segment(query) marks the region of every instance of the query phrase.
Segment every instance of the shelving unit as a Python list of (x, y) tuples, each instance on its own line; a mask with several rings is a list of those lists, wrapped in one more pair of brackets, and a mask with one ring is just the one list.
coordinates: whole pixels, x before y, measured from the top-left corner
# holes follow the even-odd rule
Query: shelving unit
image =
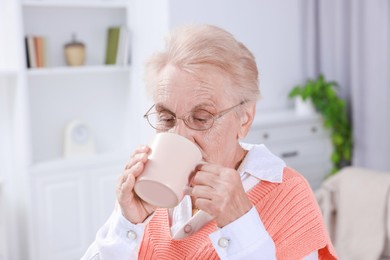
[[(29, 98), (32, 146), (32, 157), (33, 163), (59, 159), (62, 155), (63, 133), (67, 123), (74, 119), (81, 119), (93, 129), (98, 153), (114, 152), (121, 149), (121, 143), (126, 115), (126, 104), (128, 96), (130, 81), (130, 65), (124, 66), (104, 65), (107, 40), (107, 29), (111, 26), (128, 25), (128, 1), (48, 1), (22, 1), (24, 35), (41, 35), (47, 39), (47, 61), (48, 67), (27, 69), (27, 83), (29, 87)], [(67, 67), (65, 63), (63, 47), (69, 41), (74, 32), (79, 40), (86, 45), (86, 62), (84, 66), (78, 67)]]
[(48, 67), (53, 67), (66, 66), (63, 51), (63, 46), (70, 41), (73, 34), (76, 34), (78, 40), (84, 43), (86, 47), (86, 66), (104, 64), (107, 36), (107, 29), (109, 26), (128, 25), (127, 10), (127, 2), (105, 1), (81, 1), (77, 2), (73, 1), (68, 2), (44, 1), (29, 1), (22, 4), (24, 35), (39, 35), (47, 39), (47, 59)]
[[(29, 162), (26, 168), (26, 176), (28, 180), (28, 204), (29, 212), (27, 222), (30, 228), (28, 243), (29, 251), (29, 259), (79, 259), (94, 238), (97, 229), (104, 223), (114, 206), (116, 181), (127, 158), (125, 143), (125, 127), (129, 114), (131, 59), (124, 65), (105, 65), (108, 28), (112, 26), (130, 26), (130, 1), (100, 0), (67, 1), (63, 0), (31, 0), (20, 2), (21, 30), (20, 41), (24, 43), (24, 37), (28, 35), (38, 35), (46, 38), (47, 67), (41, 68), (27, 68), (26, 63), (14, 71), (6, 70), (0, 72), (6, 74), (19, 75), (20, 85), (13, 83), (14, 87), (19, 87), (24, 94), (23, 101), (25, 117), (27, 122), (26, 134), (29, 150)], [(65, 130), (68, 123), (78, 119), (90, 127), (95, 145), (96, 154), (68, 158), (64, 157)], [(71, 37), (75, 32), (77, 39), (86, 45), (86, 60), (84, 66), (70, 67), (66, 65), (64, 54), (64, 45), (71, 41)]]
[(96, 148), (98, 153), (112, 152), (123, 148), (121, 143), (124, 133), (124, 126), (126, 115), (126, 104), (128, 96), (128, 88), (129, 80), (128, 70), (116, 71), (101, 73), (90, 70), (83, 73), (51, 73), (31, 75), (27, 78), (30, 83), (30, 110), (33, 156), (33, 163), (38, 162), (61, 158), (62, 154), (64, 137), (64, 130), (66, 126), (70, 121), (78, 119), (84, 122), (91, 127), (94, 135)]

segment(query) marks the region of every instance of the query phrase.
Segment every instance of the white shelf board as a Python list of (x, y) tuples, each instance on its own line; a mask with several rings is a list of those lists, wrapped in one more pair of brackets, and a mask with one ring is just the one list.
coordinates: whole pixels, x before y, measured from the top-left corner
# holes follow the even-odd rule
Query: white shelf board
[(103, 65), (99, 66), (91, 66), (69, 67), (64, 67), (42, 68), (33, 68), (27, 69), (27, 74), (30, 76), (40, 76), (59, 75), (70, 74), (75, 75), (75, 74), (106, 73), (129, 73), (130, 71), (130, 67), (128, 66), (106, 65)]
[(47, 161), (40, 162), (32, 165), (30, 168), (30, 172), (33, 174), (43, 174), (49, 172), (67, 171), (77, 169), (87, 169), (92, 167), (109, 165), (116, 164), (125, 166), (125, 162), (126, 163), (130, 155), (128, 151), (122, 150), (121, 151), (111, 152), (76, 158), (63, 158)]
[(63, 0), (34, 0), (28, 0), (22, 2), (23, 7), (57, 7), (61, 8), (62, 7), (85, 8), (126, 8), (128, 4), (126, 1), (108, 0), (100, 0), (102, 1), (94, 0), (82, 0), (78, 1), (74, 0), (67, 0), (69, 1)]

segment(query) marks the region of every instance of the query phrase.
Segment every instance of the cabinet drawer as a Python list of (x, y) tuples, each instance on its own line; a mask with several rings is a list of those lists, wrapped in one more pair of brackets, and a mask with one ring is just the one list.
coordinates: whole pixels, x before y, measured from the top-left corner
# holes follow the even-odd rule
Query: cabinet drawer
[(270, 151), (288, 163), (290, 162), (295, 164), (297, 163), (302, 164), (307, 163), (311, 161), (330, 161), (330, 158), (332, 150), (332, 146), (328, 138), (317, 138), (319, 139), (296, 142), (285, 142), (284, 144), (276, 143), (270, 143), (266, 145)]
[(286, 165), (296, 170), (306, 178), (313, 190), (317, 189), (325, 177), (332, 168), (330, 156), (331, 158), (332, 147), (329, 139), (324, 138), (314, 140), (304, 141), (298, 143), (272, 144), (267, 145), (271, 152), (285, 161)]
[(327, 132), (322, 125), (322, 121), (321, 120), (308, 123), (294, 124), (279, 126), (268, 126), (254, 125), (243, 142), (254, 143), (262, 143), (266, 144), (276, 142), (282, 142), (292, 140), (321, 137), (328, 136)]

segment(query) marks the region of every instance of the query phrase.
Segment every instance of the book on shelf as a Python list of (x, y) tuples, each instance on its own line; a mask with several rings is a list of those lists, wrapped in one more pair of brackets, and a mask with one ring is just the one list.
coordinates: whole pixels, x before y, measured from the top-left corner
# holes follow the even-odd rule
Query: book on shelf
[(47, 66), (46, 59), (46, 40), (44, 37), (40, 36), (29, 35), (25, 37), (26, 62), (28, 68), (42, 68)]
[(33, 58), (31, 53), (30, 55), (29, 49), (32, 48), (28, 45), (30, 44), (29, 42), (29, 38), (27, 35), (25, 38), (25, 50), (26, 62), (27, 68), (30, 68), (33, 61), (32, 60)]
[(30, 68), (34, 68), (36, 67), (36, 63), (35, 46), (33, 36), (27, 36), (25, 37), (26, 47), (27, 67)]
[(107, 37), (106, 49), (105, 64), (110, 65), (119, 65), (121, 66), (129, 64), (129, 50), (130, 34), (128, 28), (125, 26), (116, 26), (108, 28)]

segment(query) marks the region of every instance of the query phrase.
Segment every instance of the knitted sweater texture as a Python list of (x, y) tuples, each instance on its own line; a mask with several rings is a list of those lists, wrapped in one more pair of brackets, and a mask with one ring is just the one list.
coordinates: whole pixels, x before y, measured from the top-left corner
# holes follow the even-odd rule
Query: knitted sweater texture
[[(317, 249), (319, 259), (337, 259), (336, 255), (327, 232), (323, 223), (321, 213), (312, 191), (304, 178), (290, 168), (285, 168), (282, 183), (273, 183), (262, 181), (251, 189), (247, 194), (253, 204), (256, 208), (265, 227), (275, 243), (277, 259), (301, 259)], [(168, 213), (167, 209), (158, 209), (153, 218), (146, 227), (139, 253), (139, 259), (219, 259), (208, 235), (216, 230), (216, 223), (212, 220), (197, 232), (187, 238), (176, 240), (171, 237)]]

